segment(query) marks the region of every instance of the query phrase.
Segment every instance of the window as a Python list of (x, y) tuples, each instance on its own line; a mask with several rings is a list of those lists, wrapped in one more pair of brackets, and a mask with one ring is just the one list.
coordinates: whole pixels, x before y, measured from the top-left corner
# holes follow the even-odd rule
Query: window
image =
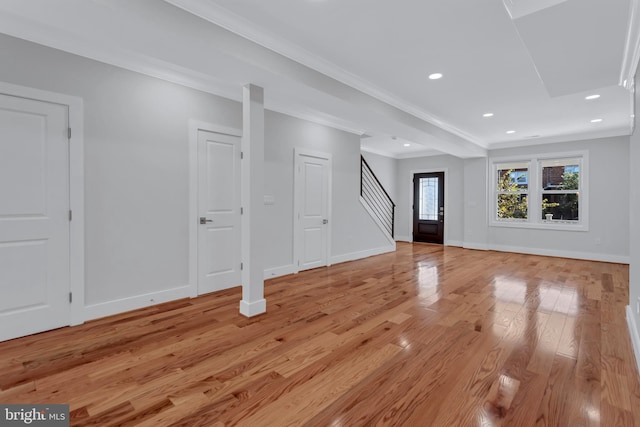
[(568, 158), (566, 159), (550, 159), (541, 161), (541, 177), (542, 199), (541, 207), (542, 213), (542, 219), (546, 221), (569, 221), (574, 222), (579, 221), (580, 165), (582, 159), (576, 158)]
[(527, 219), (528, 215), (528, 163), (500, 163), (496, 165), (497, 169), (496, 178), (497, 200), (497, 218), (501, 220), (518, 220)]
[(588, 162), (588, 152), (580, 153), (563, 153), (552, 156), (534, 156), (524, 159), (493, 159), (491, 163), (492, 179), (491, 203), (491, 226), (497, 226), (588, 231), (587, 208), (588, 193), (585, 166)]
[(438, 202), (439, 198), (438, 189), (438, 178), (420, 178), (419, 187), (419, 220), (431, 220), (433, 221), (438, 220)]

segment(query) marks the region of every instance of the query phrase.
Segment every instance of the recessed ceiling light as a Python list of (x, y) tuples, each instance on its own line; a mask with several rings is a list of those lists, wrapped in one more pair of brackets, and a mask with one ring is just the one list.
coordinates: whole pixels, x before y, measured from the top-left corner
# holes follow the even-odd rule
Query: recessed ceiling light
[(603, 119), (599, 118), (597, 119), (595, 119), (591, 120), (591, 123), (598, 123), (603, 121)]
[(513, 134), (517, 131), (513, 130), (510, 130), (506, 131), (506, 134)]
[(436, 80), (442, 78), (443, 76), (443, 74), (439, 73), (433, 73), (428, 76), (428, 78), (432, 80)]
[(484, 112), (483, 117), (487, 118), (495, 116), (494, 115), (494, 113), (485, 113)]
[(406, 143), (404, 143), (403, 145), (404, 147), (408, 147), (412, 144)]
[(597, 99), (601, 96), (598, 94), (595, 94), (587, 96), (584, 98), (587, 100), (592, 100)]

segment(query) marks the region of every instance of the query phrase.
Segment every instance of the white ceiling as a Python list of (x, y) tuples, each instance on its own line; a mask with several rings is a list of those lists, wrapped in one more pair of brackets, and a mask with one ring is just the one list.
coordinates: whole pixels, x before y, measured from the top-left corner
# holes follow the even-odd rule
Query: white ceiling
[[(628, 25), (637, 0), (393, 0), (165, 0), (28, 0), (3, 0), (0, 4), (0, 30), (5, 33), (239, 100), (241, 86), (249, 82), (265, 87), (265, 103), (268, 108), (372, 137), (363, 139), (363, 148), (398, 158), (443, 153), (464, 157), (483, 156), (486, 149), (629, 134), (632, 126), (632, 93), (620, 85), (637, 65), (637, 27)], [(437, 72), (445, 74), (441, 80), (429, 80), (427, 75)], [(598, 93), (601, 98), (587, 102), (584, 96)], [(488, 111), (495, 116), (483, 118)]]

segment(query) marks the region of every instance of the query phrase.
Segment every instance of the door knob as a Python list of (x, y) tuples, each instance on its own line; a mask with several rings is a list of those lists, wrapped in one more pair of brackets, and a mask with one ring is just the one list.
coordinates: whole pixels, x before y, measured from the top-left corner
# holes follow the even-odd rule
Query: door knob
[(200, 217), (199, 220), (200, 224), (204, 224), (209, 223), (214, 221), (210, 219), (208, 219), (205, 217)]
[(328, 219), (323, 219), (323, 223), (322, 221), (323, 224), (328, 224)]

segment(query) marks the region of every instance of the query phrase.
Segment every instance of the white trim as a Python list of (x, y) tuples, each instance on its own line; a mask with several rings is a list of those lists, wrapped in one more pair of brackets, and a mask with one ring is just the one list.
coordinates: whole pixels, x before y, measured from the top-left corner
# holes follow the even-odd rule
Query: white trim
[(396, 250), (395, 244), (392, 245), (376, 248), (334, 256), (331, 257), (331, 264), (336, 264), (361, 259), (386, 253), (395, 252)]
[(261, 299), (256, 301), (250, 302), (243, 300), (240, 301), (239, 310), (241, 314), (247, 317), (252, 317), (266, 312), (266, 299)]
[(448, 240), (450, 241), (445, 241), (444, 244), (445, 246), (460, 247), (464, 247), (464, 242), (452, 240)]
[[(449, 192), (448, 175), (449, 171), (447, 167), (443, 168), (435, 168), (412, 170), (410, 172), (410, 187), (408, 211), (410, 214), (409, 229), (412, 237), (413, 233), (413, 223), (414, 215), (413, 211), (414, 199), (414, 181), (413, 181), (415, 174), (428, 173), (437, 173), (442, 172), (444, 175), (444, 199), (445, 225), (443, 233), (443, 244), (447, 244), (447, 237), (449, 233), (449, 221), (447, 221), (449, 209)], [(413, 237), (408, 241), (413, 242)]]
[(404, 153), (392, 153), (386, 152), (382, 150), (375, 149), (368, 147), (363, 147), (361, 144), (361, 151), (376, 154), (385, 157), (395, 159), (405, 159), (421, 157), (427, 157), (441, 155), (444, 153), (433, 149), (427, 149), (419, 151)]
[(485, 250), (483, 251), (489, 250), (489, 245), (485, 243), (484, 243), (463, 242), (462, 248), (466, 249), (475, 250)]
[(188, 259), (188, 287), (190, 290), (189, 296), (193, 298), (198, 295), (198, 229), (197, 225), (198, 217), (198, 133), (200, 130), (228, 135), (242, 137), (242, 130), (237, 128), (218, 125), (193, 119), (189, 119), (188, 124), (188, 131), (189, 187), (189, 207), (188, 224), (189, 242), (188, 246), (189, 250)]
[(328, 211), (327, 238), (327, 245), (326, 252), (327, 266), (331, 266), (331, 245), (332, 223), (332, 178), (333, 174), (332, 163), (332, 154), (303, 148), (294, 147), (294, 178), (293, 217), (294, 236), (293, 249), (293, 261), (295, 268), (295, 273), (300, 272), (299, 261), (301, 257), (299, 221), (299, 204), (300, 180), (298, 174), (298, 168), (300, 165), (300, 156), (320, 158), (328, 161), (328, 184), (327, 207)]
[(82, 98), (13, 84), (0, 82), (0, 93), (30, 99), (68, 106), (68, 124), (72, 129), (72, 134), (69, 143), (69, 207), (73, 213), (73, 218), (69, 225), (69, 260), (70, 264), (69, 289), (73, 295), (73, 299), (70, 305), (70, 325), (78, 325), (83, 323), (85, 319), (84, 311), (85, 297), (85, 251), (84, 247), (85, 231), (84, 225), (85, 217), (84, 204), (84, 110)]
[(633, 83), (640, 59), (640, 8), (638, 0), (631, 0), (630, 4), (629, 21), (627, 28), (627, 32), (623, 56), (623, 60), (619, 80), (619, 85), (629, 89), (633, 88)]
[(91, 320), (151, 306), (174, 300), (190, 297), (190, 286), (184, 286), (175, 288), (110, 301), (86, 306), (85, 309), (85, 320)]
[(274, 267), (265, 269), (264, 274), (264, 279), (270, 279), (287, 275), (296, 273), (297, 271), (295, 264), (285, 265), (286, 266)]
[(630, 257), (625, 255), (619, 255), (572, 251), (548, 249), (512, 246), (508, 245), (502, 245), (490, 244), (487, 249), (502, 252), (506, 252), (555, 257), (605, 262), (613, 263), (626, 264), (630, 264)]
[(396, 235), (395, 238), (396, 241), (407, 242), (411, 243), (412, 242), (412, 238), (411, 236), (401, 235)]
[(638, 326), (636, 322), (634, 314), (631, 306), (626, 306), (626, 315), (629, 332), (631, 339), (632, 343), (637, 366), (640, 373), (640, 335)]
[(359, 196), (360, 203), (370, 216), (376, 224), (384, 236), (386, 237), (390, 244), (395, 245), (395, 241), (391, 235), (388, 232), (377, 215), (375, 215), (371, 207), (367, 204), (362, 196)]

